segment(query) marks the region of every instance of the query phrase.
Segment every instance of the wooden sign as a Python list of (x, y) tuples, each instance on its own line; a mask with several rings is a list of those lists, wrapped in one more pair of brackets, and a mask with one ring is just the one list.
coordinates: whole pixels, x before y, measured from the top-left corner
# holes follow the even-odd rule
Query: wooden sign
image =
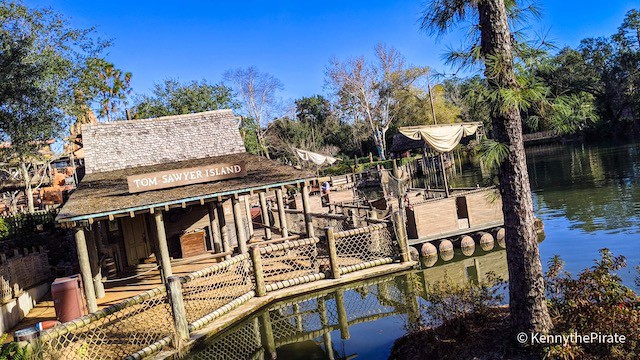
[(130, 176), (127, 178), (129, 193), (136, 193), (145, 191), (169, 188), (221, 180), (243, 177), (247, 175), (246, 167), (244, 162), (229, 164), (216, 164), (197, 167), (171, 170)]

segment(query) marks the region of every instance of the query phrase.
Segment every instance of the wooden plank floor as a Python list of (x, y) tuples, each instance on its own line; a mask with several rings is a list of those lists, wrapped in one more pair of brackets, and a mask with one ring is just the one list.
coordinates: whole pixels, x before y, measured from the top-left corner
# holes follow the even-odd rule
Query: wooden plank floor
[[(154, 269), (155, 265), (150, 265), (146, 266), (140, 266), (136, 271), (138, 274), (145, 273), (135, 278), (126, 281), (110, 282), (105, 284), (105, 297), (98, 299), (98, 307), (101, 309), (109, 306), (148, 290), (158, 287), (162, 284), (158, 270)], [(17, 330), (30, 327), (42, 321), (55, 320), (55, 311), (53, 302), (49, 292), (27, 315), (23, 320), (10, 331), (5, 342), (13, 341), (13, 333)], [(172, 261), (172, 265), (174, 275), (184, 275), (213, 265), (221, 260), (208, 255), (204, 255), (187, 259), (177, 259)], [(126, 274), (119, 275), (119, 277), (131, 276), (135, 272), (130, 272)]]

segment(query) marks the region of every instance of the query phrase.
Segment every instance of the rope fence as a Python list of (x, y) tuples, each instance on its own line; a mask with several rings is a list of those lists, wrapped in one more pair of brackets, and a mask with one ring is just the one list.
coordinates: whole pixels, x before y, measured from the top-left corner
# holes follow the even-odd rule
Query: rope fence
[(51, 359), (121, 359), (129, 355), (137, 353), (151, 353), (148, 349), (155, 344), (155, 349), (159, 350), (164, 345), (169, 344), (174, 330), (171, 312), (164, 287), (158, 287), (101, 310), (55, 327), (42, 333), (35, 348), (36, 358)]
[[(283, 242), (252, 245), (249, 254), (241, 254), (198, 271), (182, 276), (168, 277), (167, 284), (80, 318), (45, 331), (32, 345), (40, 359), (138, 359), (149, 356), (172, 344), (179, 347), (188, 340), (191, 333), (198, 330), (255, 297), (264, 296), (269, 292), (306, 283), (320, 281), (326, 278), (338, 278), (343, 274), (392, 262), (398, 256), (398, 250), (385, 221), (361, 228), (335, 232), (340, 227), (324, 229), (326, 235), (324, 239), (317, 237), (298, 239), (293, 238)], [(314, 299), (306, 303), (282, 310), (282, 314), (292, 326), (306, 328), (313, 332), (321, 331), (334, 315), (325, 313), (323, 299)], [(260, 337), (249, 338), (245, 330), (239, 337), (247, 341), (247, 347), (242, 349), (243, 356), (260, 357)], [(259, 320), (265, 322), (285, 320), (280, 317)], [(257, 323), (250, 323), (246, 328), (255, 327)], [(344, 318), (343, 308), (338, 317)]]

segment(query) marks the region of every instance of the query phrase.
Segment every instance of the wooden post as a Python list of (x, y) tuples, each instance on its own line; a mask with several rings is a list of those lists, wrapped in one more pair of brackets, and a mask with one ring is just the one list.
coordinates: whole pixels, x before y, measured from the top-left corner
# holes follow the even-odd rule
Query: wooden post
[(279, 189), (276, 189), (276, 194), (278, 210), (278, 214), (280, 226), (281, 233), (282, 237), (288, 237), (288, 231), (285, 211), (284, 207), (283, 192), (281, 188), (277, 188)]
[(315, 237), (312, 218), (310, 214), (309, 193), (309, 189), (307, 183), (305, 183), (302, 188), (302, 200), (303, 210), (305, 221), (307, 237), (310, 238)]
[(249, 235), (249, 239), (253, 238), (254, 236), (254, 230), (252, 217), (251, 212), (251, 195), (246, 195), (243, 197), (243, 201), (246, 213), (248, 224)]
[(338, 279), (341, 277), (338, 260), (337, 251), (335, 240), (334, 228), (329, 226), (326, 230), (327, 234), (327, 238), (328, 246), (330, 267), (331, 271), (331, 275), (333, 279)]
[(239, 251), (242, 255), (247, 253), (247, 240), (245, 231), (241, 205), (236, 194), (231, 198), (232, 202), (232, 211), (234, 216), (234, 220), (236, 233), (236, 237)]
[(337, 309), (338, 320), (341, 336), (342, 339), (346, 340), (350, 339), (350, 334), (348, 324), (348, 320), (346, 311), (344, 303), (344, 295), (342, 289), (338, 289), (335, 293), (336, 311)]
[(105, 297), (105, 292), (104, 285), (102, 282), (102, 276), (101, 272), (100, 261), (97, 248), (95, 231), (91, 228), (86, 239), (88, 251), (92, 274), (93, 283), (96, 298), (99, 299)]
[(399, 212), (393, 213), (393, 217), (396, 228), (397, 241), (400, 249), (401, 261), (404, 262), (410, 262), (410, 256), (408, 246), (408, 242), (406, 230), (406, 226), (403, 218)]
[(261, 209), (262, 221), (265, 232), (265, 239), (267, 240), (271, 240), (272, 238), (271, 227), (270, 229), (271, 224), (270, 223), (269, 212), (266, 201), (266, 193), (264, 192), (260, 192), (259, 195), (259, 200)]
[(163, 218), (163, 210), (157, 209), (154, 213), (154, 220), (156, 227), (156, 231), (158, 244), (158, 250), (162, 272), (162, 280), (165, 285), (168, 279), (168, 278), (172, 276), (172, 271), (166, 236), (166, 233)]
[(88, 310), (91, 313), (98, 311), (92, 276), (91, 275), (91, 268), (84, 230), (82, 226), (75, 227), (75, 234), (74, 234), (77, 250), (79, 264)]
[(444, 157), (442, 153), (440, 153), (439, 157), (440, 165), (442, 173), (443, 183), (445, 190), (445, 197), (447, 197), (448, 198), (450, 194), (449, 193), (448, 181), (447, 178), (444, 163)]
[(251, 249), (251, 257), (253, 265), (255, 282), (256, 282), (256, 296), (266, 296), (266, 288), (265, 284), (261, 258), (260, 252), (260, 248), (257, 246), (253, 246)]
[(209, 202), (205, 205), (207, 205), (210, 227), (212, 235), (212, 248), (215, 253), (219, 253), (223, 252), (222, 240), (220, 230), (220, 226), (217, 212), (216, 211), (215, 206), (213, 202)]
[(331, 332), (327, 330), (328, 325), (329, 327), (329, 322), (327, 313), (326, 304), (324, 297), (317, 298), (317, 306), (319, 314), (322, 327), (323, 335), (323, 340), (325, 347), (325, 352), (328, 356), (330, 360), (334, 360), (335, 358), (333, 351), (333, 348), (331, 336)]
[[(176, 331), (177, 340), (174, 342), (179, 345), (181, 342), (189, 339), (189, 334), (188, 323), (182, 295), (182, 291), (181, 280), (179, 276), (170, 276), (167, 281), (168, 293), (172, 310), (172, 314)], [(179, 350), (180, 345), (176, 346)]]
[[(217, 217), (218, 219), (222, 242), (223, 252), (230, 252), (231, 250), (230, 242), (229, 237), (228, 227), (225, 216), (223, 202), (217, 202), (216, 205)], [(226, 255), (225, 258), (227, 260), (231, 258), (231, 255)]]
[(265, 359), (276, 359), (276, 349), (273, 331), (271, 320), (270, 316), (269, 311), (263, 311), (259, 318), (261, 324), (262, 332), (262, 342), (265, 349), (269, 355), (268, 357), (265, 357)]

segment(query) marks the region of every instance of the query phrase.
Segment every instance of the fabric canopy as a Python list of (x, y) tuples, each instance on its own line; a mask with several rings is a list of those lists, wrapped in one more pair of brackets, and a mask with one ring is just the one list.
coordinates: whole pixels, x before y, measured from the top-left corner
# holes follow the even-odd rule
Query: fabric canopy
[(326, 163), (331, 165), (340, 159), (337, 158), (308, 151), (299, 149), (294, 149), (298, 157), (303, 160), (312, 162), (317, 165), (321, 165)]
[(460, 123), (454, 124), (432, 125), (405, 127), (399, 129), (400, 133), (414, 140), (424, 140), (430, 147), (439, 152), (448, 152), (454, 149), (459, 143), (463, 137), (473, 135), (477, 130), (480, 125), (479, 121), (471, 123)]

